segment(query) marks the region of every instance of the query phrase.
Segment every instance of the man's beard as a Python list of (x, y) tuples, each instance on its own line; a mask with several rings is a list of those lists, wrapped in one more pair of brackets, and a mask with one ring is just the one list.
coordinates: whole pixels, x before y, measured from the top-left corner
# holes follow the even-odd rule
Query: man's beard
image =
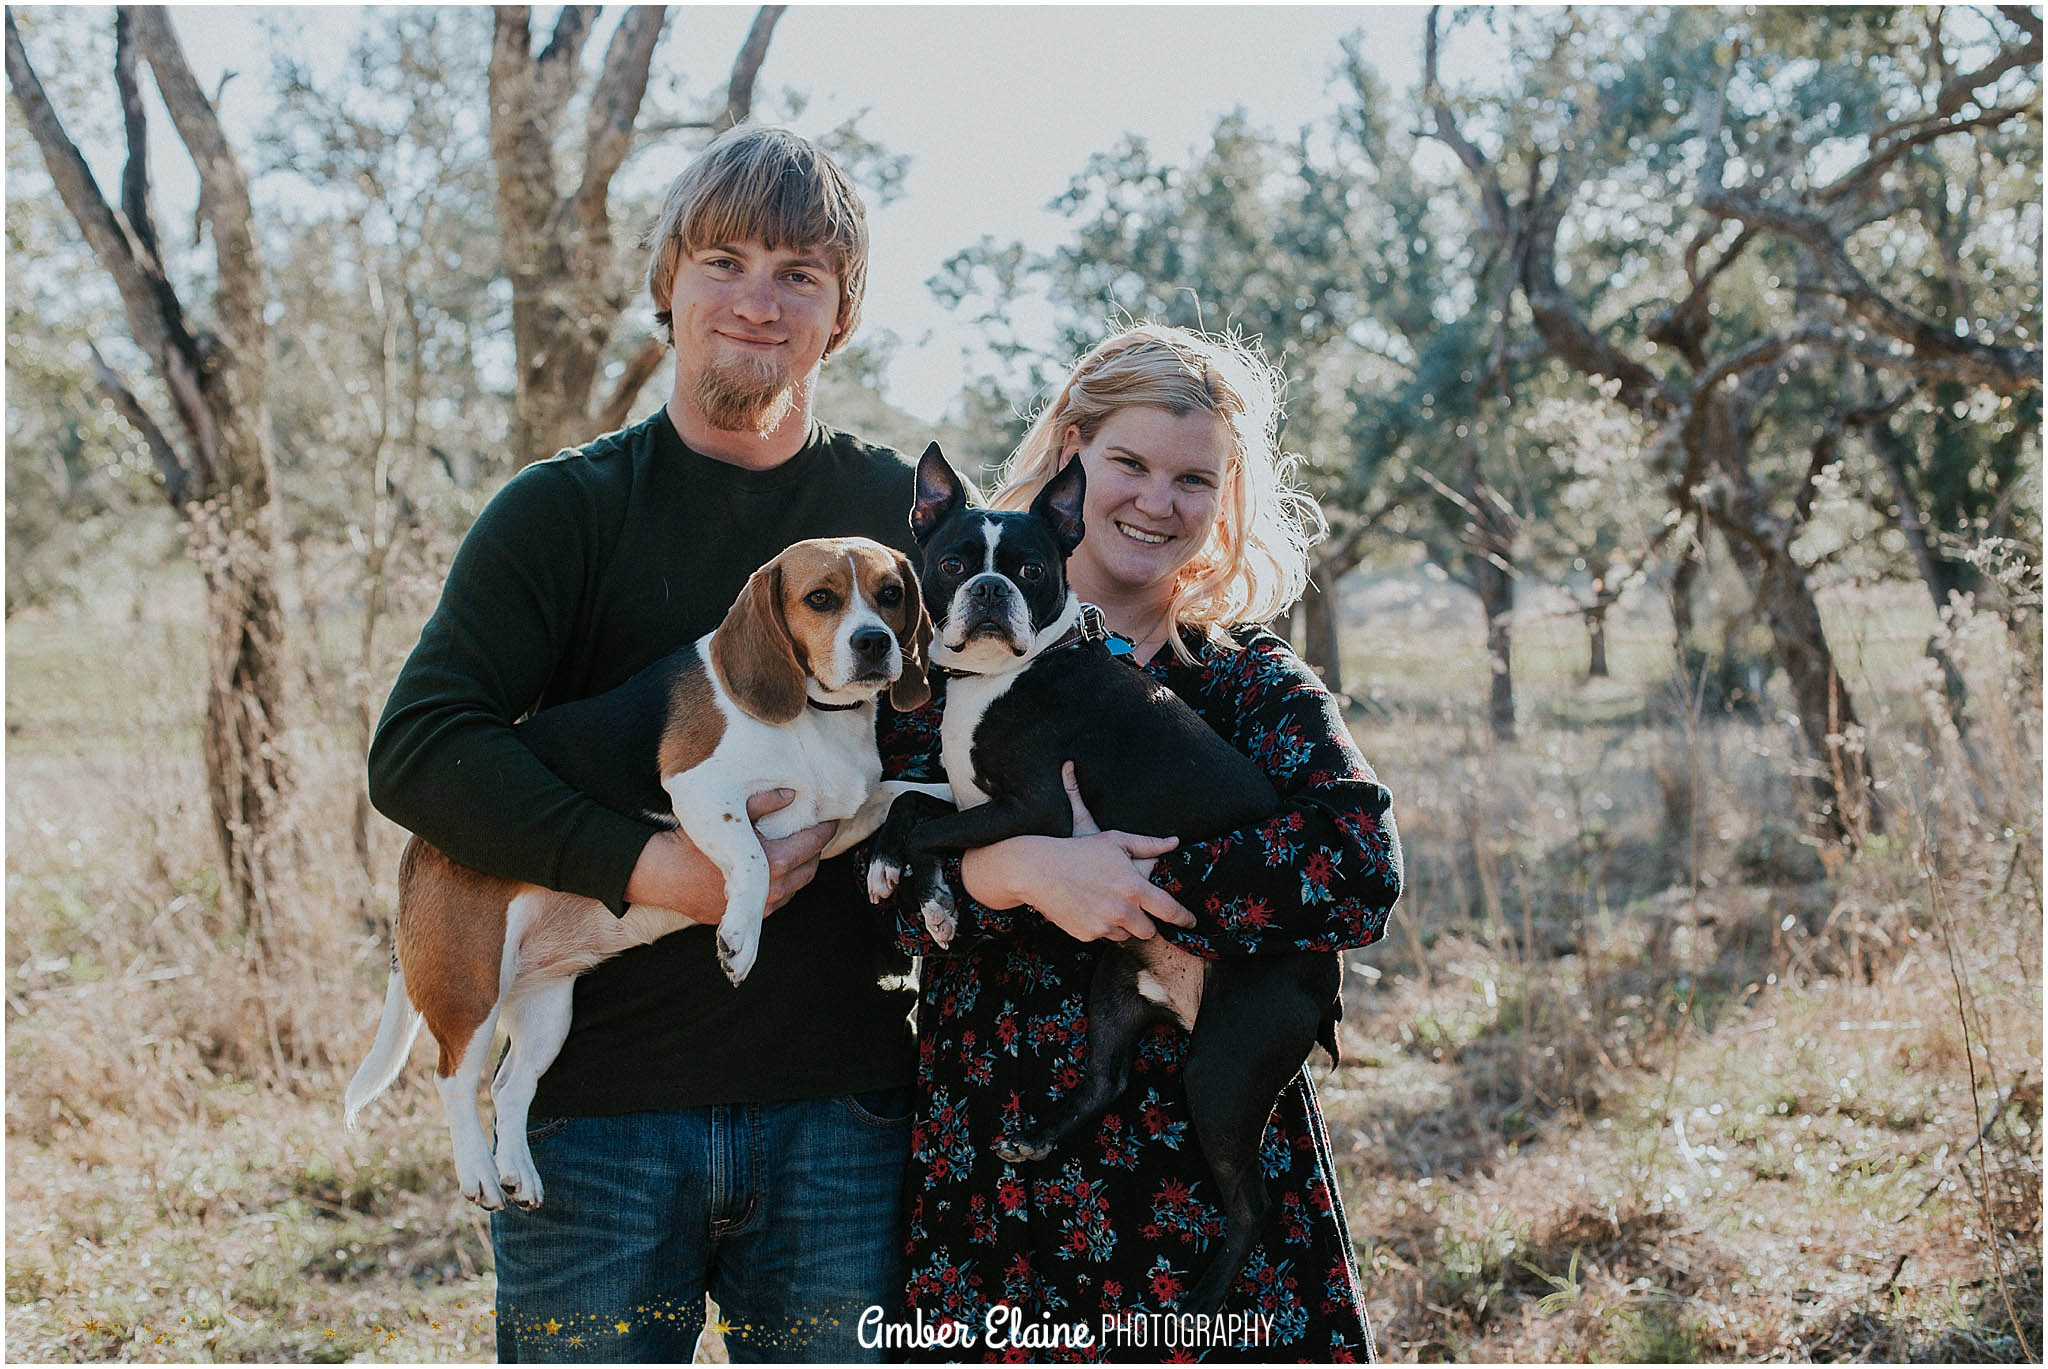
[(703, 367), (694, 378), (693, 396), (700, 413), (711, 426), (723, 432), (750, 432), (764, 437), (774, 432), (789, 415), (796, 402), (795, 387), (786, 381), (782, 367), (772, 358), (753, 359), (737, 357), (723, 363), (715, 360)]

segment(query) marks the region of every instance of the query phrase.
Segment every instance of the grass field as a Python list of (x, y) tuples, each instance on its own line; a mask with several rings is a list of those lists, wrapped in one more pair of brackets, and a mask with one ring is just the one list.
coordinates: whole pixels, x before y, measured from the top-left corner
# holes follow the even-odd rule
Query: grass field
[[(2041, 1355), (2041, 775), (2039, 642), (2017, 649), (1988, 617), (1962, 624), (1954, 649), (1972, 689), (1959, 734), (1920, 659), (1934, 617), (1907, 587), (1839, 589), (1826, 602), (1884, 793), (1884, 829), (1854, 854), (1807, 841), (1793, 781), (1802, 753), (1780, 689), (1755, 716), (1700, 719), (1670, 685), (1669, 625), (1653, 605), (1624, 605), (1611, 632), (1612, 680), (1584, 681), (1584, 634), (1532, 596), (1515, 636), (1521, 739), (1494, 743), (1480, 715), (1486, 668), (1470, 598), (1417, 576), (1347, 585), (1347, 678), (1358, 740), (1396, 796), (1410, 883), (1385, 942), (1351, 958), (1341, 1067), (1316, 1071), (1383, 1353), (1402, 1360), (2022, 1359)], [(348, 839), (360, 771), (355, 692), (385, 687), (407, 642), (388, 640), (370, 663), (347, 659), (355, 633), (326, 620), (296, 703), (298, 869), (271, 954), (260, 966), (223, 918), (197, 763), (198, 634), (176, 576), (124, 613), (19, 616), (7, 625), (7, 1355), (14, 1360), (464, 1360), (493, 1356), (487, 1228), (454, 1194), (445, 1137), (421, 1060), (353, 1136), (340, 1128), (339, 1091), (374, 1032), (400, 833), (380, 823), (368, 872)]]

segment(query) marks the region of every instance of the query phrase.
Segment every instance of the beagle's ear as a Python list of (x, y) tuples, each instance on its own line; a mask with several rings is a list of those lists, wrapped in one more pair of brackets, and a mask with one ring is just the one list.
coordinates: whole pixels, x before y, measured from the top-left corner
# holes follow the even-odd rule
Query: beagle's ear
[(712, 638), (712, 664), (731, 699), (747, 714), (771, 726), (787, 723), (802, 713), (807, 697), (804, 671), (798, 663), (795, 644), (786, 626), (781, 602), (782, 570), (778, 560), (755, 571)]
[(894, 625), (903, 651), (902, 671), (889, 690), (889, 703), (896, 712), (907, 713), (923, 706), (931, 697), (928, 675), (930, 643), (934, 632), (932, 619), (924, 603), (920, 584), (908, 558), (897, 551), (894, 555), (906, 588), (906, 596), (899, 615), (902, 621)]

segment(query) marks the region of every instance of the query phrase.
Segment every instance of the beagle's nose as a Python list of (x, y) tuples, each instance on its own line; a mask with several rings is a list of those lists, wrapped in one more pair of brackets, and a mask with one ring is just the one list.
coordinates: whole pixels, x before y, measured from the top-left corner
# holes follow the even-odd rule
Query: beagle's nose
[(850, 639), (851, 647), (863, 657), (876, 658), (886, 656), (893, 644), (893, 637), (885, 630), (878, 627), (865, 627), (853, 633)]

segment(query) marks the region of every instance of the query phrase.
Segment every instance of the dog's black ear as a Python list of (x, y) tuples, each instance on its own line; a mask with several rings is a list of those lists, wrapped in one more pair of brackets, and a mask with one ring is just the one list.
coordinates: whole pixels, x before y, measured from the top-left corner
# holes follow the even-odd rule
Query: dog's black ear
[(933, 441), (920, 459), (916, 475), (915, 501), (910, 514), (910, 525), (915, 539), (921, 547), (936, 528), (970, 501), (970, 489), (947, 461), (937, 443)]
[(1070, 460), (1041, 490), (1031, 505), (1030, 512), (1046, 521), (1052, 528), (1064, 555), (1070, 555), (1084, 538), (1083, 511), (1085, 496), (1085, 472), (1081, 461), (1077, 457)]

